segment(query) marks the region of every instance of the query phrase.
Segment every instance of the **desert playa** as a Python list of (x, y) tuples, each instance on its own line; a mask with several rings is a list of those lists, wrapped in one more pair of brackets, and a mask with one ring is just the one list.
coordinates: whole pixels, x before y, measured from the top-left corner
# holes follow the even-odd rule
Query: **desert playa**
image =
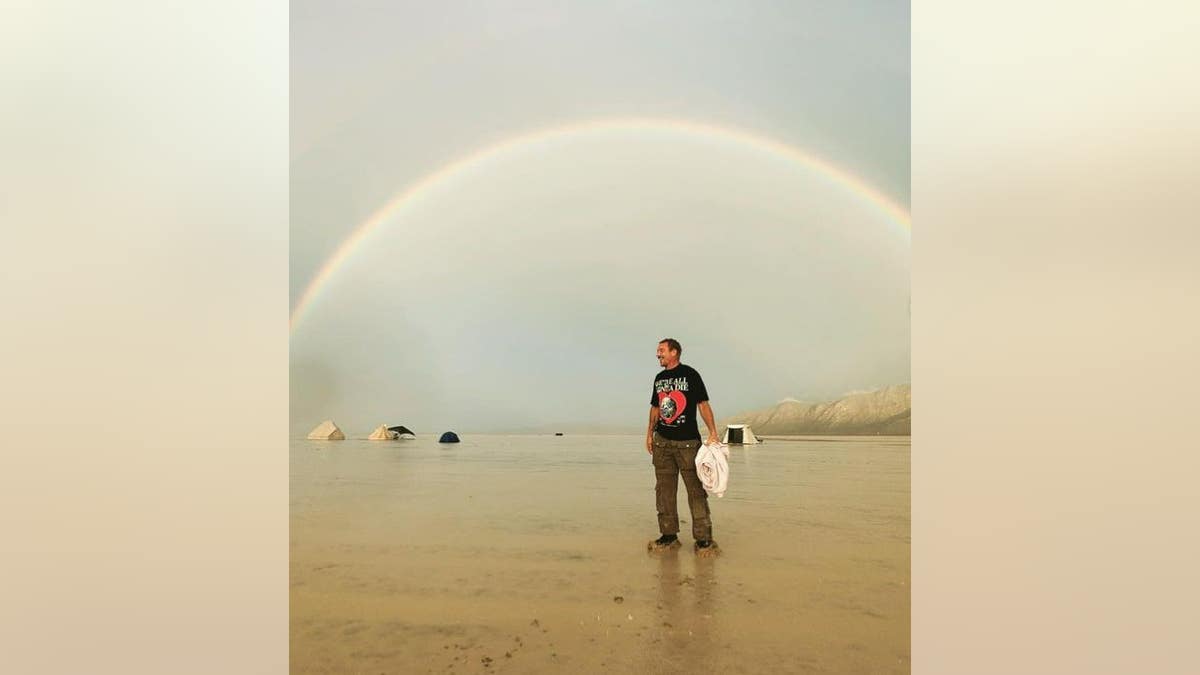
[[(845, 673), (909, 673), (909, 493), (910, 447), (908, 437), (796, 437), (731, 449), (729, 493), (710, 502), (720, 558), (700, 559), (694, 556), (688, 523), (681, 524), (682, 549), (664, 554), (648, 554), (645, 543), (656, 536), (652, 468), (639, 436), (464, 436), (457, 446), (438, 445), (436, 435), (391, 442), (368, 442), (348, 432), (349, 441), (291, 441), (290, 669), (295, 673), (808, 672)], [(689, 520), (681, 489), (681, 519)]]

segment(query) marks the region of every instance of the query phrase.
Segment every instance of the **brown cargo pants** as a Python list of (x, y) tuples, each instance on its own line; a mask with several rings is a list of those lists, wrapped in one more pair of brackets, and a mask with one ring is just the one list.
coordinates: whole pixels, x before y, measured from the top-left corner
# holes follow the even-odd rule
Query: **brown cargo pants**
[(678, 534), (679, 522), (677, 507), (677, 494), (678, 478), (681, 474), (687, 491), (692, 523), (692, 532), (695, 540), (712, 540), (712, 530), (707, 494), (695, 470), (695, 460), (697, 452), (702, 444), (700, 440), (679, 441), (669, 440), (654, 432), (652, 443), (652, 462), (655, 470), (656, 480), (655, 492), (659, 527), (662, 534)]

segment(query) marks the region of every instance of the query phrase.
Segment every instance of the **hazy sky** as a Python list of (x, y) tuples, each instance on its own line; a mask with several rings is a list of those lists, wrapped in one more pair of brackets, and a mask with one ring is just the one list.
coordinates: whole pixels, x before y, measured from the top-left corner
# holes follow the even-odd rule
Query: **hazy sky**
[[(425, 431), (645, 423), (657, 339), (671, 334), (685, 345), (684, 359), (705, 375), (719, 417), (789, 397), (817, 400), (909, 379), (909, 234), (860, 193), (777, 153), (722, 138), (658, 129), (609, 128), (517, 148), (448, 177), (381, 224), (328, 281), (292, 335), (293, 430), (303, 430), (330, 416), (351, 431), (387, 421)], [(291, 285), (293, 306), (320, 266), (346, 236), (403, 189), (453, 161), (501, 140), (585, 120), (625, 117), (679, 119), (748, 131), (814, 154), (846, 170), (907, 209), (909, 174), (909, 11), (907, 3), (475, 3), (301, 2), (292, 3), (292, 110)]]

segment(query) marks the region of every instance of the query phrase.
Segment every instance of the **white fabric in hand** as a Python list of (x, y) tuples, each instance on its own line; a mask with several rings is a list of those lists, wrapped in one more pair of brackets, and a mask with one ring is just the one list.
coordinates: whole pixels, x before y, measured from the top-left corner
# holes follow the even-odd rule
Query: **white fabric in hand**
[(697, 453), (695, 463), (697, 473), (703, 486), (708, 493), (718, 497), (722, 497), (727, 488), (729, 468), (727, 459), (729, 455), (728, 446), (719, 442), (712, 445), (702, 445)]

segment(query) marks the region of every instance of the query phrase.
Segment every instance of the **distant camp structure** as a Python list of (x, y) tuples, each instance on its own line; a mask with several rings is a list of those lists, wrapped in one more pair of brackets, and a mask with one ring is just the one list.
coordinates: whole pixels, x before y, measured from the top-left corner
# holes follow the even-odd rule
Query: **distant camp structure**
[(309, 433), (307, 437), (310, 440), (345, 440), (345, 436), (341, 429), (331, 420), (326, 420), (320, 424)]
[(750, 426), (738, 424), (740, 425), (727, 425), (722, 443), (729, 444), (757, 444), (761, 442), (754, 434)]
[(385, 425), (380, 425), (374, 430), (368, 438), (368, 440), (395, 440), (399, 438), (399, 433), (391, 430)]
[(407, 427), (401, 425), (397, 426), (388, 427), (388, 430), (397, 433), (400, 438), (415, 438), (415, 433), (408, 429)]
[(461, 441), (455, 432), (451, 431), (447, 431), (440, 436), (439, 443), (457, 443)]

